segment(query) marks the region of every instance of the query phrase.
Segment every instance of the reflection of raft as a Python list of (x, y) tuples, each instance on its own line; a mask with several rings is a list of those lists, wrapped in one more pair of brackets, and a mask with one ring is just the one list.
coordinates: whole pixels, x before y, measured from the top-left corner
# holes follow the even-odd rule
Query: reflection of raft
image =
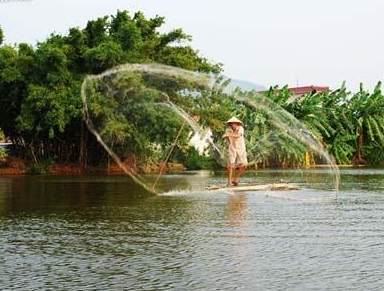
[(298, 190), (299, 188), (297, 185), (288, 183), (273, 183), (269, 184), (240, 184), (239, 186), (233, 187), (228, 187), (220, 185), (212, 185), (205, 188), (206, 190), (213, 191), (232, 191), (236, 192), (255, 191), (281, 191)]

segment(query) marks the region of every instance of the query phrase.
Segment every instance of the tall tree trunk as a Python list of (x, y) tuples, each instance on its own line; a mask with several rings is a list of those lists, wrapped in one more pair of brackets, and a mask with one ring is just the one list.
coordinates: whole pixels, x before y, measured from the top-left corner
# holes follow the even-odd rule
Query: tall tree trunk
[(362, 160), (362, 156), (363, 140), (363, 133), (362, 130), (359, 134), (358, 143), (358, 160), (360, 161)]
[(359, 133), (358, 139), (357, 142), (357, 155), (354, 157), (353, 162), (353, 163), (358, 165), (365, 164), (366, 164), (366, 162), (363, 157), (363, 154), (364, 138), (363, 130), (362, 129)]
[(309, 151), (306, 151), (304, 155), (304, 166), (305, 168), (309, 168), (313, 166), (315, 166), (315, 160), (313, 152)]
[(79, 157), (78, 162), (79, 168), (82, 174), (85, 170), (86, 158), (86, 146), (87, 144), (88, 132), (84, 121), (81, 122), (81, 127), (80, 142)]
[(309, 168), (310, 166), (309, 152), (307, 150), (304, 155), (304, 166), (305, 168)]

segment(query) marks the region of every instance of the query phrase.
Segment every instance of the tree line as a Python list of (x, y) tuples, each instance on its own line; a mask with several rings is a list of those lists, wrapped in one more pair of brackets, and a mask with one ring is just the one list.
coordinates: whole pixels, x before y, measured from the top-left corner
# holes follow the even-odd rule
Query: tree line
[[(339, 89), (326, 92), (310, 92), (300, 96), (294, 96), (287, 86), (280, 89), (272, 86), (264, 95), (272, 100), (290, 113), (305, 125), (317, 138), (334, 158), (337, 164), (351, 164), (360, 165), (367, 164), (376, 165), (384, 163), (384, 96), (381, 82), (378, 82), (372, 92), (367, 91), (361, 83), (358, 92), (354, 93), (348, 91), (344, 82)], [(272, 147), (268, 141), (258, 147), (261, 153), (260, 161), (267, 163), (271, 159), (276, 163), (284, 166), (284, 163), (306, 165), (315, 163), (316, 159), (308, 148), (293, 140), (282, 137), (277, 137)], [(255, 140), (260, 140), (268, 130), (268, 123), (262, 113), (252, 115), (252, 114), (242, 114), (249, 124), (257, 124), (258, 131), (254, 132)], [(249, 118), (254, 119), (249, 122)]]
[[(91, 74), (97, 74), (117, 65), (128, 63), (159, 63), (204, 73), (221, 74), (222, 65), (210, 62), (188, 44), (191, 38), (180, 29), (160, 34), (159, 29), (164, 23), (164, 18), (158, 16), (148, 19), (140, 11), (132, 15), (126, 11), (118, 11), (115, 15), (102, 17), (88, 22), (85, 28), (70, 28), (67, 35), (52, 34), (44, 41), (34, 46), (24, 43), (13, 45), (3, 44), (3, 33), (0, 26), (0, 126), (5, 136), (15, 144), (14, 154), (24, 157), (37, 164), (46, 159), (61, 163), (77, 163), (81, 165), (106, 163), (107, 156), (94, 137), (89, 134), (84, 124), (80, 88), (85, 76)], [(265, 97), (281, 106), (309, 128), (323, 144), (339, 164), (381, 164), (384, 160), (384, 98), (380, 81), (371, 93), (361, 85), (359, 92), (350, 93), (343, 84), (339, 89), (327, 92), (312, 92), (297, 97), (286, 87), (281, 88), (273, 87), (263, 93)], [(307, 146), (280, 133), (272, 127), (265, 112), (244, 106), (231, 95), (221, 90), (200, 90), (200, 95), (179, 96), (180, 86), (160, 81), (158, 86), (168, 93), (172, 100), (178, 103), (191, 115), (200, 117), (199, 125), (212, 130), (214, 139), (219, 141), (225, 122), (230, 116), (235, 115), (244, 120), (249, 147), (253, 149), (253, 157), (259, 166), (292, 166), (309, 165), (319, 162)], [(125, 113), (136, 117), (134, 127), (112, 118), (105, 134), (109, 134), (117, 146), (126, 142), (121, 138), (130, 139), (129, 147), (123, 147), (144, 160), (161, 161), (183, 122), (172, 115), (159, 122), (159, 117), (168, 114), (144, 105), (155, 98), (151, 91), (139, 89), (136, 93), (135, 106)], [(185, 128), (172, 159), (195, 169), (214, 166), (212, 158), (202, 157), (188, 143), (189, 130)], [(127, 82), (142, 84), (142, 77), (131, 76), (118, 86), (127, 86)], [(146, 113), (137, 117), (138, 107)], [(162, 139), (160, 148), (155, 144), (158, 139)]]
[(97, 74), (117, 65), (127, 63), (160, 63), (200, 72), (217, 73), (221, 71), (221, 65), (209, 62), (187, 43), (192, 38), (181, 29), (175, 29), (166, 33), (160, 33), (159, 29), (164, 23), (164, 18), (159, 16), (148, 19), (139, 11), (132, 16), (128, 11), (118, 11), (115, 15), (102, 17), (88, 22), (85, 28), (70, 28), (67, 35), (52, 34), (44, 41), (34, 46), (24, 43), (13, 45), (3, 44), (3, 33), (0, 26), (0, 127), (8, 139), (14, 143), (18, 155), (23, 156), (36, 163), (44, 159), (51, 158), (58, 162), (96, 163), (105, 158), (105, 154), (96, 141), (89, 135), (84, 127), (80, 88), (85, 76), (91, 74)]

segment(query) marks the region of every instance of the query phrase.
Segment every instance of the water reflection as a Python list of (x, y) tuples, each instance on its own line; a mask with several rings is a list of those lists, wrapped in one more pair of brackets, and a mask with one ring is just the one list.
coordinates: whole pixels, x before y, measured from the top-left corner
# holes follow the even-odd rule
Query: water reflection
[(246, 196), (243, 194), (233, 194), (228, 196), (228, 222), (229, 226), (236, 228), (239, 228), (244, 226), (245, 221), (247, 217), (247, 203)]
[[(348, 169), (342, 176), (343, 184), (339, 204), (321, 200), (268, 198), (264, 193), (227, 194), (198, 191), (208, 185), (225, 183), (225, 173), (214, 176), (193, 174), (165, 176), (166, 188), (182, 190), (174, 195), (150, 197), (140, 195), (125, 177), (70, 177), (36, 176), (0, 178), (0, 290), (245, 290), (310, 290), (315, 286), (320, 290), (382, 290), (384, 276), (382, 251), (384, 238), (383, 212), (384, 208), (384, 171)], [(327, 189), (327, 184), (316, 178), (316, 187), (306, 182), (307, 177), (295, 171), (260, 171), (256, 176), (251, 172), (243, 181), (277, 181), (288, 178), (302, 185), (302, 190), (290, 192), (289, 196), (328, 195), (327, 190), (318, 190), (313, 188)]]
[(90, 206), (113, 205), (117, 203), (121, 200), (148, 197), (146, 194), (141, 192), (141, 188), (136, 186), (132, 181), (123, 176), (102, 177), (100, 176), (80, 177), (36, 176), (26, 176), (24, 177), (14, 177), (4, 178), (0, 180), (0, 213), (26, 213), (39, 211), (42, 212), (53, 212), (68, 211), (68, 209), (75, 209)]

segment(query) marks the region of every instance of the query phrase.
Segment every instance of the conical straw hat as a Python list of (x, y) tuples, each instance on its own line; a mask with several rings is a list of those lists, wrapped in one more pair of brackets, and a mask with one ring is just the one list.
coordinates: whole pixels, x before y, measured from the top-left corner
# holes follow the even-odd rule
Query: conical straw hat
[(233, 117), (229, 119), (226, 123), (227, 124), (232, 123), (236, 123), (243, 124), (243, 122), (238, 119), (239, 118)]

